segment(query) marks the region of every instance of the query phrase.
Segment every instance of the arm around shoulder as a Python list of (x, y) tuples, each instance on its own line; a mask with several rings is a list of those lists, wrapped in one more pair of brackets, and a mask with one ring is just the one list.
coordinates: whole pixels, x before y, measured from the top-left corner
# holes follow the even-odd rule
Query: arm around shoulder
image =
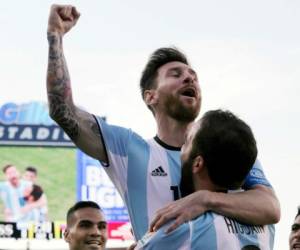
[(231, 217), (244, 223), (256, 225), (260, 225), (273, 224), (278, 223), (280, 219), (280, 205), (278, 200), (273, 189), (262, 185), (256, 185), (251, 189), (246, 191), (234, 193), (221, 193), (211, 192), (208, 200), (207, 201), (207, 209), (229, 217)]

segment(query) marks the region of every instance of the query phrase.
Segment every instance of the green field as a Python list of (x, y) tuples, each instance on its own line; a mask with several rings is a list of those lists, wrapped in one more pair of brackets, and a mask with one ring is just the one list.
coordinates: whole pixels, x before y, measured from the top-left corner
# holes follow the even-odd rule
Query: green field
[[(23, 173), (25, 168), (30, 165), (35, 166), (38, 170), (38, 179), (37, 184), (41, 185), (48, 199), (49, 219), (52, 220), (64, 220), (66, 211), (76, 200), (76, 189), (75, 191), (76, 181), (75, 175), (76, 173), (76, 150), (73, 148), (56, 148), (34, 147), (0, 147), (0, 165), (1, 169), (0, 180), (4, 180), (4, 175), (2, 171), (2, 167), (7, 164), (13, 164), (18, 168), (21, 173)], [(3, 220), (3, 204), (0, 199), (0, 220)]]

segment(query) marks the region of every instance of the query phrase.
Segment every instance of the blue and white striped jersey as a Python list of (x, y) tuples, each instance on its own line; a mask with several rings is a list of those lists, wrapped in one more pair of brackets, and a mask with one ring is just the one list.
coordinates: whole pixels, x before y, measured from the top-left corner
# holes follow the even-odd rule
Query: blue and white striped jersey
[(258, 226), (252, 226), (238, 223), (237, 221), (211, 212), (207, 212), (196, 219), (182, 225), (172, 232), (167, 235), (164, 232), (169, 224), (165, 225), (155, 233), (147, 233), (138, 243), (136, 250), (160, 250), (164, 249), (173, 250), (272, 250), (274, 243), (274, 236), (275, 232), (274, 225)]
[(28, 216), (24, 215), (20, 212), (21, 207), (24, 206), (25, 202), (24, 197), (24, 193), (25, 189), (33, 185), (30, 181), (20, 180), (19, 185), (18, 187), (13, 187), (8, 181), (2, 182), (0, 182), (0, 197), (2, 198), (5, 208), (9, 209), (10, 210), (12, 214), (10, 220), (15, 222), (18, 221), (26, 221), (29, 215), (27, 212)]
[[(102, 164), (104, 168), (119, 192), (127, 207), (135, 236), (138, 241), (147, 231), (149, 224), (153, 218), (154, 214), (157, 210), (173, 200), (178, 198), (178, 188), (181, 176), (180, 155), (180, 148), (171, 147), (166, 145), (157, 138), (146, 140), (131, 130), (122, 127), (110, 125), (100, 118), (97, 117), (107, 154), (108, 158), (108, 164)], [(256, 162), (246, 181), (246, 189), (254, 185), (259, 184), (270, 186), (269, 182), (265, 178), (259, 162)]]

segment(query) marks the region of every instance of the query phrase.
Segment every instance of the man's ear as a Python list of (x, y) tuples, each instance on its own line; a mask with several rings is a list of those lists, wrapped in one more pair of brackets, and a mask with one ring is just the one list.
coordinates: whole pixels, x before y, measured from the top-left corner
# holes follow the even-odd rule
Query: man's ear
[(145, 90), (144, 93), (144, 100), (146, 104), (146, 105), (150, 106), (157, 103), (158, 97), (157, 99), (156, 90), (154, 89), (148, 89), (150, 90)]
[(204, 166), (204, 160), (202, 156), (200, 155), (199, 154), (196, 158), (195, 156), (192, 167), (192, 171), (195, 175), (195, 173), (199, 173), (201, 170), (202, 172), (202, 170)]
[(68, 228), (66, 228), (64, 232), (64, 239), (68, 244), (70, 242), (69, 235), (70, 237), (70, 232)]

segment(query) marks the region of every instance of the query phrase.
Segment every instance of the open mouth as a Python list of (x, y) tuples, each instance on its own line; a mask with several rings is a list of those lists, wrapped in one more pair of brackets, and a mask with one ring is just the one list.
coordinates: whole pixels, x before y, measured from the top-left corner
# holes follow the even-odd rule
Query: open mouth
[(291, 249), (300, 249), (300, 243), (298, 242), (293, 244), (293, 248)]
[(102, 245), (102, 241), (94, 240), (90, 240), (85, 242), (87, 243), (85, 244), (94, 245)]
[(196, 97), (197, 95), (196, 90), (194, 88), (188, 87), (190, 88), (185, 88), (180, 94), (187, 97)]

